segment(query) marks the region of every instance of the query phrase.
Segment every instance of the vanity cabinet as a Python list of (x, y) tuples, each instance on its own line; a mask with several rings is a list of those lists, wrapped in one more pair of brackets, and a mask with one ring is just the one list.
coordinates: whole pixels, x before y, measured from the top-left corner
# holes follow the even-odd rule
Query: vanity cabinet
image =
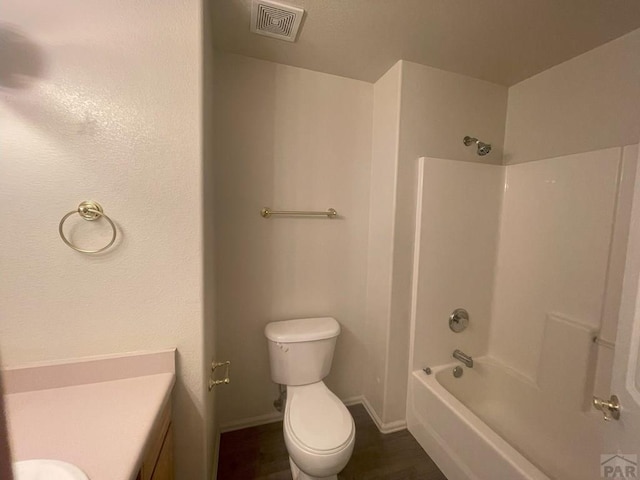
[(169, 402), (164, 408), (151, 436), (151, 440), (143, 458), (143, 462), (136, 480), (173, 480), (173, 444), (171, 414), (171, 403)]
[(12, 442), (12, 451), (15, 461), (43, 458), (71, 460), (92, 480), (173, 480), (173, 451), (171, 401), (172, 390), (175, 383), (175, 349), (161, 351), (103, 356), (3, 369), (4, 398)]

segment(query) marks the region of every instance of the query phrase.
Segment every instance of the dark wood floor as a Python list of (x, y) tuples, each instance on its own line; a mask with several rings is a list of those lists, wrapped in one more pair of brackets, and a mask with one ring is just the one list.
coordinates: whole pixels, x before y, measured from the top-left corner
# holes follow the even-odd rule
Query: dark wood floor
[[(356, 440), (353, 454), (347, 466), (338, 476), (339, 480), (447, 480), (444, 476), (407, 430), (388, 434), (381, 434), (361, 404), (348, 407), (356, 422)], [(270, 424), (224, 433), (221, 438), (218, 474), (218, 480), (291, 480), (288, 458), (282, 432), (282, 421)]]

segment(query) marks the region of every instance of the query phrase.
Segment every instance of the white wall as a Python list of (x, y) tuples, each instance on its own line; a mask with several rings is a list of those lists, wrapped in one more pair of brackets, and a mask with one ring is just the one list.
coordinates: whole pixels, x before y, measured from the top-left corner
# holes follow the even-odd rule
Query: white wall
[[(252, 418), (272, 415), (277, 388), (270, 378), (266, 340), (263, 334), (264, 326), (271, 321), (310, 316), (334, 316), (342, 324), (332, 371), (326, 381), (341, 399), (361, 395), (363, 387), (366, 279), (373, 88), (371, 84), (234, 55), (219, 54), (215, 63), (216, 119), (214, 130), (216, 136), (215, 209), (219, 356), (232, 361), (232, 383), (219, 391), (221, 422), (227, 426), (248, 423)], [(341, 216), (337, 219), (313, 218), (262, 218), (258, 212), (265, 206), (288, 210), (324, 210), (333, 206)]]
[[(419, 273), (416, 300), (413, 370), (452, 362), (452, 352), (457, 348), (474, 357), (487, 353), (490, 327), (492, 319), (493, 279), (497, 256), (504, 177), (504, 167), (500, 166), (427, 158), (424, 162), (422, 197), (418, 199), (421, 206), (421, 224), (417, 256)], [(449, 329), (448, 318), (455, 308), (464, 308), (470, 313), (469, 327), (462, 332), (454, 333)]]
[[(202, 334), (203, 311), (201, 205), (201, 3), (197, 1), (78, 2), (63, 0), (52, 3), (8, 0), (2, 4), (2, 29), (25, 41), (2, 44), (0, 116), (0, 215), (6, 228), (0, 229), (0, 297), (0, 348), (5, 366), (34, 361), (178, 346), (178, 378), (174, 398), (177, 478), (199, 479), (205, 476)], [(57, 232), (59, 219), (87, 198), (98, 201), (118, 225), (120, 240), (108, 253), (95, 257), (79, 254), (64, 245)], [(100, 246), (109, 234), (104, 225), (70, 219), (66, 231), (84, 246)]]
[(640, 40), (640, 28), (628, 34), (552, 68), (513, 86), (509, 90), (509, 97), (505, 146), (505, 163), (510, 164), (637, 143), (640, 136)]

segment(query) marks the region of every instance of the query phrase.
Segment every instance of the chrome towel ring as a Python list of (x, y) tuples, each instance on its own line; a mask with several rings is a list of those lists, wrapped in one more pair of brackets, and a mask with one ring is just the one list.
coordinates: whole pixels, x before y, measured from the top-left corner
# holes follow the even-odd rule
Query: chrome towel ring
[[(89, 201), (84, 201), (79, 205), (77, 209), (70, 212), (63, 216), (59, 224), (59, 234), (66, 245), (75, 250), (82, 253), (93, 254), (99, 253), (107, 249), (113, 245), (117, 236), (117, 230), (113, 221), (103, 212), (103, 208), (97, 202)], [(81, 249), (69, 241), (65, 236), (63, 230), (63, 225), (67, 218), (76, 213), (78, 213), (84, 220), (93, 221), (102, 217), (108, 221), (113, 231), (112, 237), (109, 243), (100, 249), (94, 250)]]

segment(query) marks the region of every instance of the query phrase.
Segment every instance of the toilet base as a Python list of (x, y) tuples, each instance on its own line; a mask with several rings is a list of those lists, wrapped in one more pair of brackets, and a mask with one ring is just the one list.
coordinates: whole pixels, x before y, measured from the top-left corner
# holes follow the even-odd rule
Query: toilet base
[(293, 480), (337, 480), (337, 475), (333, 475), (328, 477), (316, 477), (308, 475), (300, 470), (299, 468), (289, 456), (289, 458), (291, 471)]

